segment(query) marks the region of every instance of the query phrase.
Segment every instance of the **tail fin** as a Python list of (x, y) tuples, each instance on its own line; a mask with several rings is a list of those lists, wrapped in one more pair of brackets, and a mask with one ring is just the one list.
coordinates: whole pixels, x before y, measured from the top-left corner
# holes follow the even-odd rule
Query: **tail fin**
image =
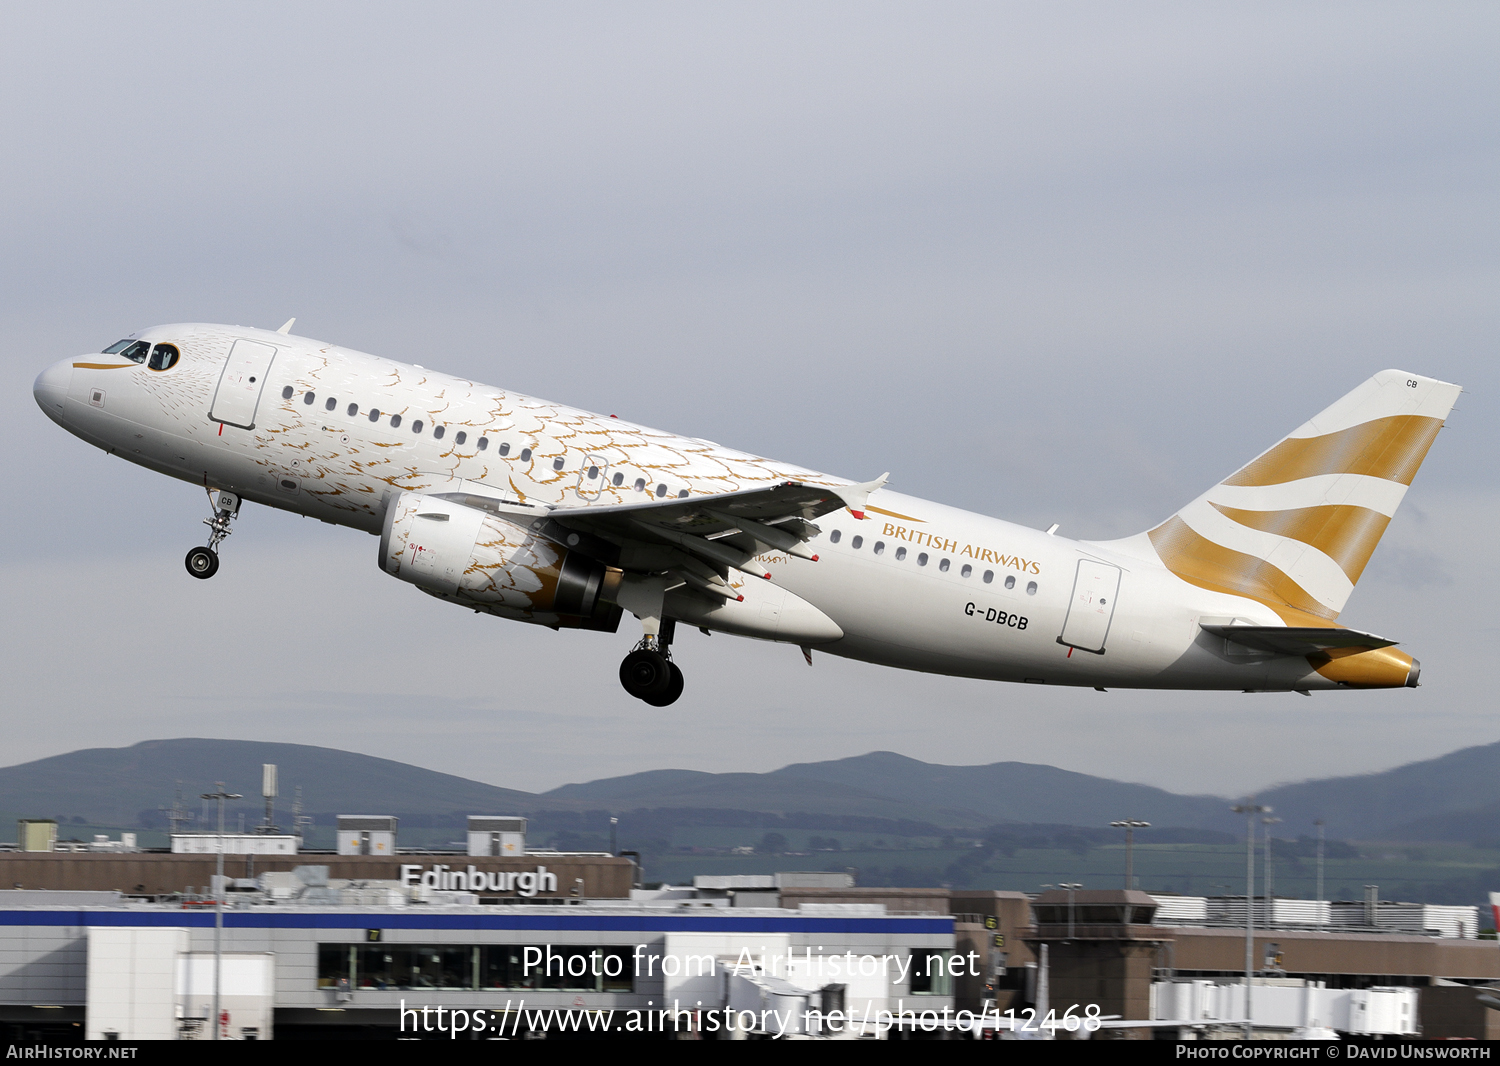
[(1147, 534), (1158, 556), (1175, 575), (1199, 587), (1252, 598), (1272, 608), (1290, 625), (1327, 625), (1337, 618), (1462, 389), (1451, 384), (1396, 370), (1385, 370), (1371, 378)]

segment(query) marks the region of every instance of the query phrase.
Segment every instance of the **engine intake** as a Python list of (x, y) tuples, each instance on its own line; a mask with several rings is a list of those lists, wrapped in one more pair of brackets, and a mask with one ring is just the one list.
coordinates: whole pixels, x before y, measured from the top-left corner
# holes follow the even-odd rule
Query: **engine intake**
[(547, 625), (615, 631), (622, 611), (601, 596), (620, 574), (503, 516), (438, 497), (404, 491), (388, 503), (380, 543), (381, 569), (438, 597), (504, 617)]

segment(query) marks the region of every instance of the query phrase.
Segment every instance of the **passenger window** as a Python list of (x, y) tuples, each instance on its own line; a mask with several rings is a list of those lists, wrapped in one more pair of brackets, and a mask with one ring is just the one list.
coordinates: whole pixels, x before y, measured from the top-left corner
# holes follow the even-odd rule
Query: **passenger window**
[(477, 447), (480, 452), (487, 449), (489, 442), (487, 437), (481, 437), (477, 442)]
[(294, 393), (294, 388), (290, 384), (282, 390), (283, 399), (291, 399)]
[(1039, 586), (1037, 584), (1034, 580), (1028, 583), (1026, 591), (1028, 595), (1035, 595)]
[(656, 496), (659, 498), (665, 497), (667, 490), (666, 484), (658, 484), (656, 487)]
[(616, 471), (611, 480), (613, 485), (617, 487), (621, 485), (623, 481), (623, 474)]
[(681, 499), (687, 498), (689, 495), (689, 491), (685, 489), (678, 491), (677, 497)]
[(1004, 587), (1009, 590), (1014, 588), (1016, 583), (1014, 575), (1007, 575), (1004, 583)]
[(148, 365), (150, 369), (158, 371), (168, 370), (178, 361), (179, 351), (174, 345), (166, 344), (157, 344), (153, 350)]
[(961, 570), (961, 577), (966, 578), (970, 577), (972, 574), (972, 566), (969, 564), (964, 564)]
[(358, 413), (358, 407), (357, 403), (352, 403), (347, 406), (346, 413), (347, 417), (352, 418), (356, 417)]
[(840, 542), (841, 538), (841, 531), (836, 529), (830, 532), (830, 543), (836, 544)]
[(434, 439), (442, 439), (445, 434), (445, 427), (441, 425), (438, 425), (433, 428), (433, 435)]
[(390, 424), (392, 428), (399, 428), (402, 421), (402, 416), (399, 414), (392, 414), (390, 420)]
[(862, 546), (863, 540), (862, 536), (856, 535), (851, 539), (851, 548), (858, 551)]
[(331, 412), (335, 410), (337, 405), (337, 401), (336, 398), (330, 397), (325, 402), (325, 409)]
[(641, 478), (637, 478), (634, 484), (635, 491), (645, 491), (646, 487), (645, 479)]
[(917, 562), (919, 566), (926, 566), (929, 560), (927, 553), (920, 553), (917, 558)]
[(304, 405), (311, 405), (315, 403), (316, 397), (314, 392), (308, 391), (304, 396)]
[(532, 457), (532, 450), (529, 448), (523, 448), (519, 455), (519, 459), (523, 462), (529, 462)]
[(564, 457), (560, 456), (553, 461), (552, 467), (556, 471), (562, 471), (564, 464)]
[(993, 582), (994, 574), (993, 570), (986, 570), (983, 575), (983, 582), (988, 584)]
[(373, 423), (378, 421), (380, 417), (380, 410), (372, 408), (369, 413), (369, 420)]
[(510, 451), (510, 446), (508, 442), (503, 442), (498, 446), (497, 453), (503, 457), (508, 455)]
[(456, 433), (455, 440), (455, 444), (461, 446), (466, 443), (466, 432), (461, 430)]
[(947, 572), (950, 568), (950, 559), (944, 558), (939, 561), (939, 567), (940, 572)]
[(878, 556), (883, 554), (885, 549), (885, 543), (878, 541), (873, 545), (873, 553)]
[(587, 477), (591, 479), (598, 477), (599, 471), (597, 465), (591, 465), (587, 471)]
[(424, 425), (423, 420), (414, 420), (412, 427), (413, 434), (419, 434), (422, 432)]
[(904, 547), (897, 547), (895, 554), (895, 559), (898, 561), (903, 561), (907, 555), (907, 549)]

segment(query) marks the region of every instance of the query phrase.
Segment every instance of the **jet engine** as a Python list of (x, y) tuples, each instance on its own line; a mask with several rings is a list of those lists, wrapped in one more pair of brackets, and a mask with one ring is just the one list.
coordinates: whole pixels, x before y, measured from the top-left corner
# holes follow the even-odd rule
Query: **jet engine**
[(496, 502), (470, 496), (465, 502), (404, 491), (388, 502), (380, 544), (380, 565), (386, 572), (440, 598), (487, 613), (548, 626), (615, 631), (622, 613), (610, 594), (618, 584), (620, 572), (535, 532), (523, 516), (503, 513)]

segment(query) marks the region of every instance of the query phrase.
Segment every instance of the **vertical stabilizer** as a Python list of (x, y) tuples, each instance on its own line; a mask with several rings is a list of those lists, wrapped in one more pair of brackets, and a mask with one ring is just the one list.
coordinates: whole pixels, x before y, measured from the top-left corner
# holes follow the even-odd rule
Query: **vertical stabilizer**
[(1180, 578), (1199, 587), (1253, 598), (1277, 611), (1291, 625), (1327, 625), (1337, 618), (1461, 391), (1461, 387), (1395, 369), (1378, 373), (1146, 535), (1163, 563)]

